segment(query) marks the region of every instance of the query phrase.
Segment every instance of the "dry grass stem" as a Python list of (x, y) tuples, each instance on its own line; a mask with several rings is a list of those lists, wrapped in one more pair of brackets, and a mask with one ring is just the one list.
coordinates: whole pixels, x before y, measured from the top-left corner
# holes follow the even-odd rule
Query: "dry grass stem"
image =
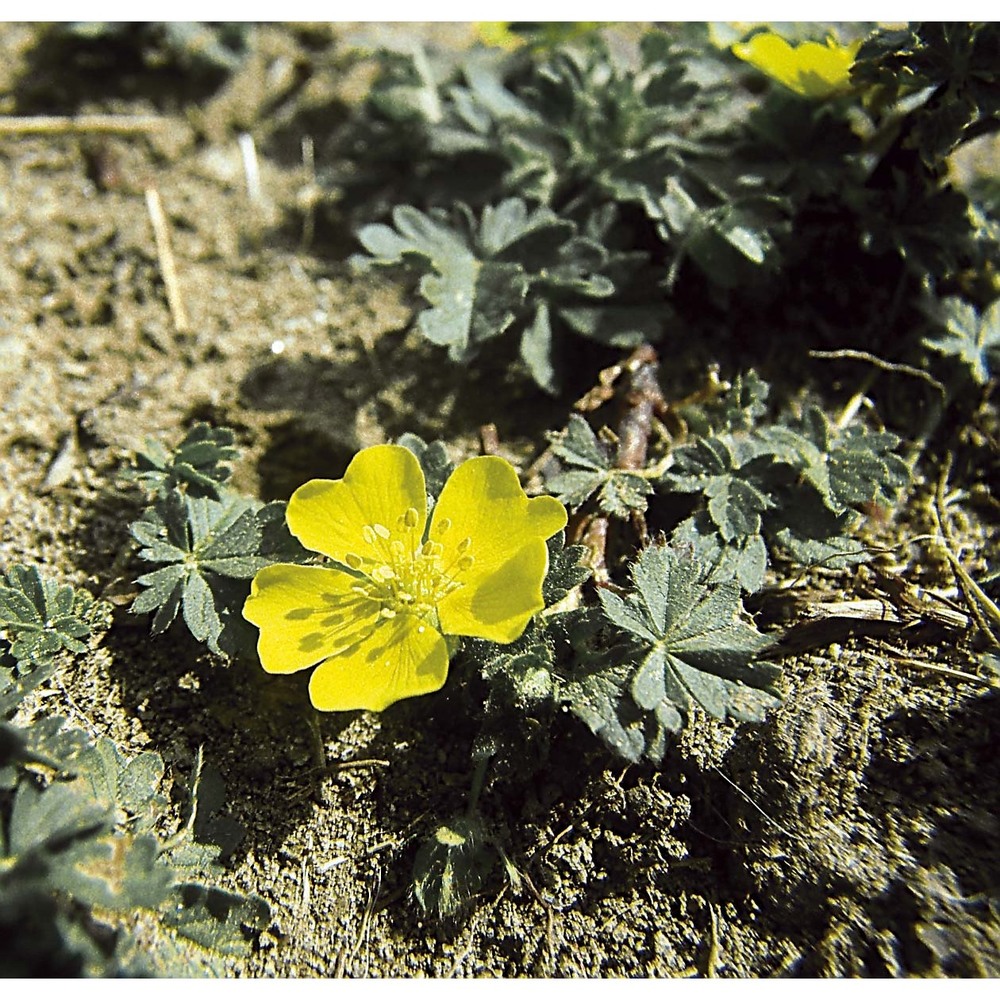
[(190, 330), (189, 321), (184, 305), (171, 244), (169, 224), (163, 209), (159, 193), (155, 187), (146, 188), (145, 194), (147, 207), (153, 229), (160, 268), (165, 287), (169, 307), (175, 330), (179, 334), (187, 334)]
[(130, 116), (99, 114), (73, 116), (44, 116), (0, 117), (0, 136), (101, 134), (122, 135), (139, 134), (156, 130), (164, 125), (163, 119), (152, 116)]

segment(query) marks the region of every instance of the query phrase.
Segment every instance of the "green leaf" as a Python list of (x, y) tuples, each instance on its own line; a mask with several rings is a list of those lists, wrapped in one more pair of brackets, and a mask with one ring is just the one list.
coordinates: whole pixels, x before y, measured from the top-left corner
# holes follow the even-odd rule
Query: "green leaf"
[[(561, 318), (595, 300), (605, 300), (628, 282), (645, 258), (645, 253), (611, 251), (599, 237), (607, 212), (582, 225), (543, 206), (531, 208), (520, 198), (514, 197), (483, 207), (478, 219), (461, 203), (448, 215), (437, 209), (426, 214), (411, 206), (398, 206), (393, 212), (393, 226), (378, 224), (362, 227), (357, 236), (369, 255), (353, 258), (357, 268), (404, 267), (420, 275), (419, 292), (429, 306), (417, 317), (420, 330), (431, 342), (448, 347), (451, 359), (461, 362), (473, 356), (480, 344), (511, 330), (519, 335), (521, 357), (539, 386), (553, 393), (558, 386), (557, 341), (574, 326)], [(592, 321), (594, 334), (610, 342), (630, 332), (616, 328), (610, 312), (602, 322)], [(576, 330), (586, 333), (588, 324), (577, 316)]]
[(526, 325), (521, 337), (520, 354), (536, 383), (544, 389), (554, 394), (558, 391), (558, 381), (552, 358), (553, 333), (550, 320), (548, 303), (542, 300), (537, 307), (533, 321)]
[(36, 566), (13, 565), (4, 573), (0, 571), (0, 653), (7, 645), (14, 659), (25, 665), (36, 664), (64, 649), (79, 654), (88, 647), (84, 641), (95, 631), (110, 625), (110, 607), (103, 602), (96, 602), (87, 591), (56, 583), (42, 577)]
[(162, 496), (174, 489), (184, 489), (192, 496), (220, 497), (220, 487), (231, 475), (230, 463), (238, 458), (239, 452), (233, 445), (234, 435), (229, 428), (214, 428), (204, 423), (196, 423), (173, 452), (169, 452), (158, 442), (151, 439), (147, 441), (145, 451), (137, 453), (135, 468), (126, 472), (126, 477), (140, 482), (152, 496)]
[(455, 916), (482, 887), (496, 860), (496, 852), (491, 846), (480, 821), (473, 817), (456, 817), (446, 825), (442, 825), (423, 843), (416, 856), (413, 875), (414, 894), (423, 912), (433, 912), (443, 919)]
[(548, 540), (549, 567), (543, 584), (543, 597), (547, 608), (561, 601), (574, 589), (590, 578), (592, 572), (587, 562), (589, 551), (585, 545), (565, 545), (565, 531), (562, 530)]
[(206, 643), (213, 652), (218, 652), (218, 641), (222, 628), (221, 620), (215, 606), (212, 590), (204, 577), (196, 572), (189, 572), (184, 581), (182, 605), (184, 620), (194, 638), (201, 642)]
[(586, 419), (574, 413), (570, 415), (566, 430), (560, 434), (549, 435), (553, 453), (568, 463), (582, 468), (605, 472), (610, 468), (611, 459), (607, 447), (597, 438)]
[(245, 896), (215, 887), (192, 883), (179, 886), (174, 891), (162, 918), (165, 925), (192, 942), (218, 956), (242, 956), (249, 953), (254, 936), (267, 927), (270, 921), (270, 908), (263, 899), (255, 895)]
[(968, 303), (957, 297), (949, 297), (940, 301), (936, 307), (928, 310), (938, 326), (938, 333), (923, 338), (923, 343), (932, 350), (956, 361), (978, 385), (984, 385), (1000, 371), (1000, 298), (981, 313)]
[(527, 281), (519, 264), (490, 259), (504, 247), (498, 244), (504, 229), (512, 236), (511, 228), (503, 217), (495, 219), (504, 205), (483, 221), (485, 252), (480, 258), (468, 240), (453, 229), (410, 206), (400, 206), (393, 210), (393, 229), (385, 225), (369, 225), (359, 231), (358, 238), (370, 255), (370, 260), (361, 262), (365, 266), (397, 266), (416, 258), (424, 263), (416, 265), (425, 272), (420, 282), (420, 293), (431, 306), (419, 316), (420, 331), (433, 343), (448, 347), (453, 360), (463, 360), (475, 343), (501, 334), (513, 321), (527, 291)]
[(430, 497), (436, 500), (455, 466), (449, 457), (444, 443), (438, 440), (428, 444), (415, 434), (407, 433), (399, 437), (396, 443), (410, 450), (419, 460), (425, 479), (425, 485)]
[(598, 492), (598, 505), (603, 512), (622, 518), (646, 509), (646, 497), (652, 493), (652, 488), (647, 479), (636, 472), (615, 468), (608, 449), (597, 437), (586, 420), (577, 414), (571, 414), (565, 431), (549, 435), (552, 451), (569, 468), (546, 475), (546, 486), (560, 501), (572, 507), (578, 507), (592, 495)]
[[(658, 725), (675, 730), (696, 705), (715, 717), (760, 720), (765, 709), (779, 704), (772, 686), (780, 670), (756, 659), (772, 643), (745, 618), (739, 598), (740, 586), (734, 579), (711, 584), (705, 566), (669, 547), (653, 545), (643, 550), (632, 568), (634, 591), (623, 598), (606, 589), (599, 593), (606, 618), (633, 639), (626, 661), (633, 666), (629, 690), (635, 705), (645, 713), (654, 713)], [(611, 702), (609, 695), (604, 702), (605, 710)]]
[(172, 491), (155, 502), (130, 528), (134, 538), (141, 543), (140, 559), (167, 564), (136, 579), (145, 588), (136, 598), (130, 610), (137, 615), (156, 611), (151, 631), (161, 633), (174, 621), (179, 611), (191, 634), (216, 654), (233, 656), (253, 648), (247, 639), (251, 631), (242, 621), (241, 608), (249, 592), (249, 581), (262, 567), (277, 562), (301, 562), (308, 556), (284, 525), (284, 503), (267, 504), (225, 491), (219, 499), (193, 496)]

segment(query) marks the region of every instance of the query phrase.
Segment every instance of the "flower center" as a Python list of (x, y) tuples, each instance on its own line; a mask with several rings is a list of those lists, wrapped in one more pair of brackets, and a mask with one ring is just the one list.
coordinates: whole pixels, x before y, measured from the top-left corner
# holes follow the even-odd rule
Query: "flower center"
[[(381, 605), (382, 618), (391, 618), (400, 613), (410, 613), (426, 619), (435, 616), (438, 601), (462, 586), (462, 577), (474, 564), (470, 538), (461, 539), (446, 562), (442, 543), (434, 539), (420, 540), (417, 529), (419, 518), (415, 508), (409, 508), (398, 520), (392, 530), (379, 523), (365, 525), (362, 532), (365, 547), (362, 554), (348, 553), (344, 559), (349, 567), (364, 574), (367, 579), (353, 586), (355, 592)], [(451, 527), (450, 521), (445, 518), (434, 524), (434, 534), (440, 539)]]

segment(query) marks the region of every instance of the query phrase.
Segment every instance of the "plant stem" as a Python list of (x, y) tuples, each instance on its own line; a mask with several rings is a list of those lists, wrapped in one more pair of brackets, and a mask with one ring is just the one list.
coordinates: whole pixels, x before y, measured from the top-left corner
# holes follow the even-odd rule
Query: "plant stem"
[(482, 755), (476, 760), (476, 764), (471, 783), (468, 802), (467, 817), (471, 818), (477, 809), (478, 803), (485, 779), (487, 768), (491, 759), (491, 755)]

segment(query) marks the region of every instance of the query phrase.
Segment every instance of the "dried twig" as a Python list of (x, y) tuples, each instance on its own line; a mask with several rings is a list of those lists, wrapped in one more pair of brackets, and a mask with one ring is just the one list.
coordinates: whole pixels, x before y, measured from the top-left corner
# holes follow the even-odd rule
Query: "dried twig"
[[(660, 389), (657, 375), (659, 360), (655, 349), (648, 343), (636, 348), (625, 362), (601, 371), (599, 386), (583, 397), (577, 409), (592, 409), (616, 395), (621, 399), (621, 412), (615, 435), (617, 442), (615, 468), (641, 473), (645, 467), (655, 415), (667, 413), (668, 406)], [(592, 551), (589, 561), (595, 583), (601, 587), (611, 582), (607, 566), (607, 546), (610, 520), (607, 514), (589, 512), (578, 516), (570, 532), (571, 539), (580, 541)], [(631, 517), (641, 544), (646, 540), (645, 516), (636, 511)], [(613, 389), (618, 380), (624, 381), (624, 388)]]
[(941, 382), (922, 369), (903, 363), (893, 363), (865, 351), (850, 349), (842, 349), (833, 351), (810, 350), (808, 355), (821, 359), (845, 359), (865, 361), (885, 371), (909, 375), (920, 379), (930, 385), (941, 397), (944, 403), (947, 399), (947, 392)]
[(149, 116), (132, 116), (94, 114), (75, 116), (48, 116), (0, 117), (0, 136), (88, 134), (133, 134), (149, 132), (162, 127), (165, 123), (164, 118)]
[(152, 224), (161, 273), (165, 286), (168, 304), (177, 334), (187, 334), (190, 329), (188, 317), (184, 306), (171, 245), (169, 224), (163, 209), (159, 193), (155, 187), (148, 187), (145, 192), (147, 207)]
[(487, 423), (480, 426), (480, 434), (481, 450), (483, 455), (492, 455), (494, 456), (499, 454), (499, 436), (497, 428), (494, 423)]
[[(941, 674), (952, 678), (986, 687), (996, 687), (997, 683), (991, 679), (919, 659), (908, 656), (905, 651), (884, 642), (881, 647), (894, 654), (893, 662), (909, 667)], [(881, 663), (884, 657), (863, 651), (860, 655), (873, 662)]]
[(300, 247), (304, 250), (309, 248), (312, 244), (315, 234), (316, 206), (323, 200), (323, 191), (318, 182), (316, 173), (314, 140), (309, 134), (301, 139), (302, 162), (307, 181), (299, 191), (297, 197), (298, 204), (303, 213), (303, 226)]
[[(922, 369), (903, 363), (893, 363), (865, 351), (850, 349), (841, 349), (833, 351), (813, 350), (809, 351), (810, 356), (822, 359), (846, 359), (866, 362), (884, 371), (908, 375), (919, 379), (929, 385), (939, 396), (941, 411), (947, 406), (947, 390), (941, 382)], [(836, 423), (837, 429), (843, 429), (854, 415), (864, 399), (864, 394), (875, 379), (870, 377), (865, 380), (865, 386), (852, 398)], [(920, 429), (917, 440), (924, 440), (929, 432), (934, 415), (930, 414), (926, 420), (924, 427)]]

